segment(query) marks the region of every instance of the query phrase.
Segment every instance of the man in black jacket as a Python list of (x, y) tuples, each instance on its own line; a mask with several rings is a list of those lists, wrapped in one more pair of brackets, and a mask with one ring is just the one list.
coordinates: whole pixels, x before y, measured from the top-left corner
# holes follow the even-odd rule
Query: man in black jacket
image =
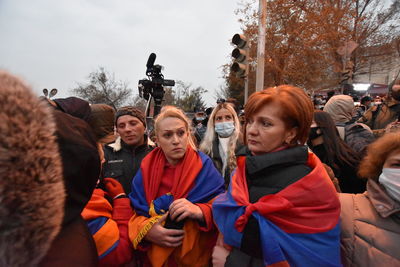
[(127, 195), (131, 192), (132, 180), (139, 169), (142, 160), (153, 148), (147, 144), (147, 136), (145, 135), (146, 125), (145, 116), (139, 109), (129, 106), (118, 110), (115, 117), (115, 127), (118, 134), (119, 135), (115, 142), (104, 145), (105, 162), (102, 175), (104, 178), (109, 177), (114, 178), (121, 183)]

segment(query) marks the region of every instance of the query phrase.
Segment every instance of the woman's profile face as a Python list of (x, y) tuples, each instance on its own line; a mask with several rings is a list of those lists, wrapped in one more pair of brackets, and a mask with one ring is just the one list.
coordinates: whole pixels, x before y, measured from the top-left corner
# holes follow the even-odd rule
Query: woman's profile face
[(246, 138), (248, 147), (253, 155), (259, 155), (270, 152), (286, 144), (290, 143), (295, 136), (297, 132), (296, 128), (286, 129), (286, 126), (284, 122), (281, 118), (281, 108), (279, 104), (273, 102), (268, 104), (267, 104), (251, 117), (247, 119), (246, 132)]
[(184, 156), (187, 148), (189, 135), (186, 125), (183, 121), (177, 118), (167, 117), (159, 122), (158, 129), (156, 136), (157, 143), (163, 151), (169, 163), (175, 166)]
[(225, 122), (233, 122), (233, 115), (228, 109), (222, 108), (220, 110), (216, 112), (215, 117), (215, 121), (214, 119), (215, 124)]
[(392, 152), (391, 152), (386, 159), (384, 163), (383, 168), (393, 168), (400, 169), (400, 150), (396, 150)]

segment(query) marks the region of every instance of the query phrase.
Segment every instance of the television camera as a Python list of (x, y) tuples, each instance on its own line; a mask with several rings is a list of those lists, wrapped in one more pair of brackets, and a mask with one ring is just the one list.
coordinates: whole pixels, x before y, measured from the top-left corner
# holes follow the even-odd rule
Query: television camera
[(164, 68), (160, 65), (155, 65), (154, 63), (156, 58), (156, 54), (151, 53), (148, 59), (146, 66), (146, 76), (149, 78), (145, 79), (139, 80), (138, 84), (139, 96), (143, 98), (148, 101), (146, 108), (146, 116), (149, 117), (150, 111), (150, 105), (152, 98), (154, 101), (154, 109), (153, 118), (159, 113), (161, 109), (161, 105), (164, 95), (165, 91), (164, 90), (164, 86), (169, 86), (171, 87), (175, 85), (175, 81), (173, 80), (164, 79), (164, 77), (161, 71)]

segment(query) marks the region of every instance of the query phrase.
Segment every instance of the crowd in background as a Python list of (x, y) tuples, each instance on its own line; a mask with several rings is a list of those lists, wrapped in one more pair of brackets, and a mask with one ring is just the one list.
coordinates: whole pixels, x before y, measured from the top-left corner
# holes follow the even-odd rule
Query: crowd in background
[(143, 111), (131, 106), (116, 110), (105, 104), (92, 104), (75, 97), (60, 99), (37, 98), (23, 82), (6, 72), (0, 72), (0, 135), (0, 170), (3, 178), (0, 184), (1, 266), (343, 266), (400, 266), (400, 135), (399, 129), (400, 99), (400, 80), (394, 83), (387, 96), (378, 100), (365, 95), (357, 105), (350, 95), (329, 93), (326, 98), (318, 95), (312, 99), (302, 89), (288, 85), (274, 87), (252, 94), (243, 109), (234, 99), (219, 99), (213, 108), (195, 110), (192, 120), (179, 107), (165, 106), (154, 120), (151, 133)]

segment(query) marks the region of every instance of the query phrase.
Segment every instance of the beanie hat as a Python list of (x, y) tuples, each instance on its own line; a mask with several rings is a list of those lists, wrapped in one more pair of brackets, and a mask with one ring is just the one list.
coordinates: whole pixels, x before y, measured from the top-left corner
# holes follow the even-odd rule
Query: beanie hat
[(146, 122), (144, 114), (142, 111), (134, 107), (130, 106), (125, 106), (127, 107), (123, 107), (117, 110), (115, 117), (115, 121), (114, 122), (116, 126), (118, 118), (125, 115), (129, 115), (135, 117), (141, 121), (146, 128)]
[(354, 101), (352, 97), (348, 95), (335, 95), (334, 97), (333, 95), (325, 105), (323, 111), (324, 111), (330, 114), (335, 123), (341, 123), (350, 121), (352, 119), (352, 115), (354, 108)]

